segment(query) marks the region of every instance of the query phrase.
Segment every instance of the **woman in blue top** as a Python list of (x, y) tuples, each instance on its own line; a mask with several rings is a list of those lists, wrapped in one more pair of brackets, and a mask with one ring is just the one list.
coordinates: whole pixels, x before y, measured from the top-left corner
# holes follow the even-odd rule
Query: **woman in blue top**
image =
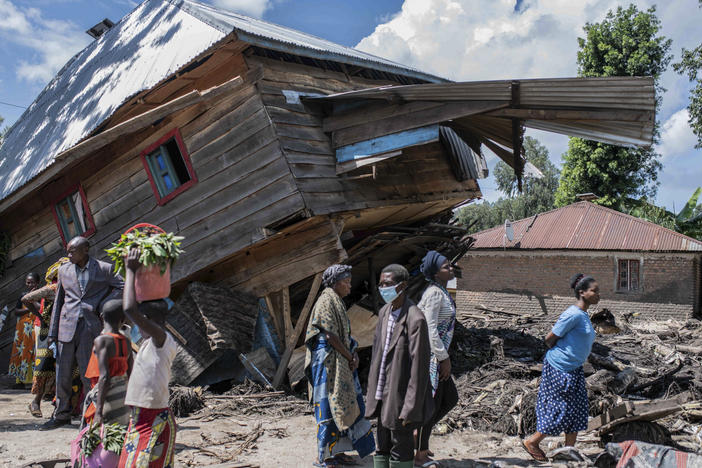
[(589, 356), (595, 337), (595, 332), (587, 312), (590, 305), (596, 304), (600, 301), (599, 286), (593, 277), (577, 274), (571, 280), (570, 286), (574, 289), (577, 302), (564, 311), (545, 340), (549, 349), (544, 357), (543, 370), (536, 403), (537, 432), (523, 442), (524, 447), (532, 457), (538, 461), (547, 461), (545, 454), (539, 447), (540, 442), (548, 435), (555, 436), (565, 433), (565, 445), (574, 447), (578, 431), (587, 429), (588, 413), (588, 404), (583, 365)]

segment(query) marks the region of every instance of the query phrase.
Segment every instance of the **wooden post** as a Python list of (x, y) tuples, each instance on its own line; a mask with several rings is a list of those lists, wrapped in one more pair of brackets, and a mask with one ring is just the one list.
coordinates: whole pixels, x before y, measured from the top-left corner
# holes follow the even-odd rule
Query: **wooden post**
[(298, 340), (304, 330), (306, 329), (308, 318), (320, 287), (322, 279), (322, 272), (318, 272), (315, 277), (311, 288), (309, 292), (305, 303), (292, 333), (289, 339), (286, 343), (286, 347), (275, 375), (272, 384), (274, 388), (278, 388), (282, 382), (287, 371), (287, 367)]
[(268, 311), (273, 321), (273, 324), (276, 330), (276, 332), (282, 343), (286, 342), (285, 330), (280, 316), (274, 306), (272, 294), (270, 294), (265, 296), (265, 300)]
[(285, 287), (282, 291), (282, 298), (283, 324), (285, 332), (285, 337), (284, 342), (287, 343), (290, 339), (293, 333), (293, 329), (291, 317), (291, 311), (290, 300), (289, 287)]
[(373, 302), (374, 313), (378, 314), (380, 306), (379, 299), (379, 292), (377, 288), (377, 282), (374, 269), (372, 257), (368, 257), (368, 262), (369, 284)]

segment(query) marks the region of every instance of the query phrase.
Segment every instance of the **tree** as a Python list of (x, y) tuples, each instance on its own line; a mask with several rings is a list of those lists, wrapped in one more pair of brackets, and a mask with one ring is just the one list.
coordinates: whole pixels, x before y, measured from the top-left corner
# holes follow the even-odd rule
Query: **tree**
[(644, 199), (638, 200), (628, 199), (623, 202), (619, 210), (623, 212), (640, 218), (702, 241), (702, 205), (698, 205), (698, 200), (702, 192), (702, 187), (698, 187), (680, 212), (676, 214), (663, 208), (652, 204)]
[(534, 138), (526, 136), (523, 144), (526, 160), (539, 169), (544, 176), (540, 178), (530, 176), (524, 177), (522, 194), (518, 193), (516, 175), (510, 166), (501, 161), (497, 163), (494, 173), (498, 189), (506, 196), (493, 203), (486, 202), (473, 204), (463, 208), (457, 214), (459, 222), (465, 226), (470, 226), (470, 231), (475, 232), (493, 227), (502, 223), (506, 219), (512, 220), (525, 218), (552, 209), (554, 205), (554, 192), (558, 186), (559, 170), (549, 159), (548, 150)]
[[(584, 28), (586, 38), (578, 38), (579, 48), (577, 59), (579, 76), (587, 77), (610, 76), (653, 76), (657, 90), (656, 109), (660, 106), (660, 96), (664, 90), (660, 87), (660, 77), (667, 67), (672, 57), (669, 52), (672, 41), (658, 34), (661, 27), (660, 21), (655, 14), (655, 7), (640, 12), (633, 4), (626, 8), (619, 7), (615, 12), (610, 11), (601, 23), (587, 23)], [(600, 196), (598, 203), (606, 206), (617, 207), (623, 198), (654, 198), (657, 192), (658, 182), (657, 177), (661, 166), (660, 155), (651, 148), (624, 148), (577, 138), (571, 138), (566, 152), (563, 156), (564, 163), (559, 187), (556, 193), (556, 206), (563, 206), (575, 201), (576, 194), (592, 192)], [(656, 121), (654, 138), (657, 142), (658, 125)]]
[[(697, 141), (696, 148), (702, 148), (702, 43), (693, 50), (682, 49), (682, 57), (680, 62), (673, 64), (674, 71), (682, 75), (687, 75), (690, 81), (697, 84), (691, 92), (688, 108), (689, 116), (689, 122), (694, 133), (697, 137)], [(700, 8), (702, 8), (702, 0), (699, 0)]]

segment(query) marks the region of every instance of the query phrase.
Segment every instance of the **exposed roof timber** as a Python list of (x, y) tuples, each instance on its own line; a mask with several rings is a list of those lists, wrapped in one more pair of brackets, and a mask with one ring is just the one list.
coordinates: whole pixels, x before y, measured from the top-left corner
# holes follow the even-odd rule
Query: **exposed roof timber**
[(653, 122), (654, 118), (654, 111), (607, 110), (606, 111), (592, 110), (574, 110), (552, 109), (512, 108), (507, 108), (486, 113), (488, 116), (538, 120), (555, 120), (602, 121), (604, 120), (626, 122)]
[[(483, 143), (517, 171), (521, 172), (523, 159), (514, 160), (512, 149), (517, 146), (517, 153), (521, 153), (520, 144), (523, 128), (528, 127), (623, 146), (647, 146), (652, 143), (655, 117), (655, 92), (652, 77), (614, 77), (610, 78), (572, 78), (429, 84), (402, 86), (388, 86), (352, 91), (323, 97), (307, 98), (308, 102), (350, 106), (350, 110), (334, 111), (323, 122), (324, 130), (333, 132), (335, 147), (411, 127), (416, 119), (417, 126), (439, 123), (479, 137)], [(481, 102), (488, 108), (490, 102), (500, 105), (499, 109), (486, 110), (460, 115), (450, 115), (442, 110), (459, 108), (457, 101), (464, 105), (470, 102)]]
[[(365, 108), (361, 108), (355, 111), (358, 124), (345, 128), (341, 128), (333, 132), (333, 147), (337, 148), (373, 138), (427, 125), (435, 124), (470, 115), (478, 114), (508, 106), (508, 102), (492, 101), (458, 101), (442, 103), (439, 106), (416, 110), (412, 112), (405, 112), (403, 108), (412, 104), (400, 105), (395, 108), (397, 112), (376, 121), (372, 112), (367, 112)], [(388, 115), (381, 111), (377, 112)]]

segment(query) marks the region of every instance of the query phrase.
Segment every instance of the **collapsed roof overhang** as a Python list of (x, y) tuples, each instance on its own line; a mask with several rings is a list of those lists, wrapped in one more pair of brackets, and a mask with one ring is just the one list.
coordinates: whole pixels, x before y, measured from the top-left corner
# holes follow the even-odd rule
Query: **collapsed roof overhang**
[(347, 158), (359, 143), (439, 124), (451, 127), (476, 153), (484, 145), (511, 166), (521, 176), (524, 166), (522, 143), (524, 128), (543, 130), (621, 146), (651, 146), (653, 138), (655, 117), (655, 85), (651, 77), (608, 77), (604, 78), (569, 78), (421, 84), (415, 85), (378, 87), (324, 96), (306, 97), (306, 102), (319, 104), (325, 108), (327, 115), (323, 122), (324, 130), (331, 133), (333, 146), (337, 152)]

